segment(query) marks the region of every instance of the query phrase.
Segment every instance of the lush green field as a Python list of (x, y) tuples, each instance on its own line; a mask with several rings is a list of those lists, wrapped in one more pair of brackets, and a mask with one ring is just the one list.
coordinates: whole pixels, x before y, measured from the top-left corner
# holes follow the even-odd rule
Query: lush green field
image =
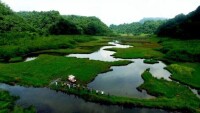
[(167, 68), (172, 74), (171, 78), (174, 80), (175, 80), (188, 85), (195, 88), (200, 89), (200, 64), (198, 63), (179, 63), (177, 64), (172, 64), (167, 67)]
[(164, 38), (160, 38), (161, 40), (159, 41), (162, 46), (163, 47), (159, 50), (165, 54), (165, 58), (178, 62), (198, 62), (200, 61), (199, 57), (200, 59), (200, 40), (182, 40), (178, 39)]
[(159, 61), (154, 59), (145, 59), (143, 62), (147, 64), (152, 64), (159, 63)]
[(174, 105), (172, 104), (177, 103), (177, 106), (185, 106), (185, 108), (192, 109), (197, 111), (200, 112), (199, 110), (200, 110), (199, 106), (200, 104), (200, 99), (196, 97), (196, 95), (192, 93), (192, 91), (188, 88), (185, 86), (184, 86), (172, 81), (167, 81), (163, 79), (159, 79), (155, 78), (150, 74), (149, 70), (146, 70), (142, 75), (143, 80), (144, 78), (144, 83), (138, 88), (140, 89), (144, 89), (149, 93), (158, 97), (164, 97), (171, 100), (171, 102), (170, 103), (166, 103), (166, 107), (167, 106), (173, 107), (170, 105)]
[(0, 49), (0, 61), (13, 62), (18, 62), (23, 60), (23, 57), (25, 57), (28, 55), (48, 54), (65, 55), (73, 53), (90, 53), (96, 51), (101, 47), (105, 45), (108, 45), (108, 41), (110, 41), (110, 39), (106, 37), (94, 36), (68, 35), (62, 35), (58, 36), (54, 36), (42, 37), (34, 38), (32, 39), (27, 37), (23, 38), (11, 39), (12, 40), (4, 39), (6, 40), (0, 39), (1, 44)]
[(160, 48), (161, 46), (157, 43), (157, 39), (153, 38), (145, 37), (131, 37), (125, 38), (127, 37), (122, 37), (118, 40), (121, 40), (122, 43), (132, 45), (133, 47), (128, 48), (124, 49), (116, 48), (108, 49), (116, 52), (114, 55), (116, 57), (125, 58), (129, 59), (127, 58), (162, 58), (163, 56), (163, 54), (161, 52), (154, 50)]
[[(98, 48), (99, 47), (98, 44), (101, 43), (108, 43), (104, 40), (108, 40), (101, 37), (93, 36), (69, 35), (61, 35), (59, 36), (53, 36), (39, 37), (35, 37), (13, 38), (11, 39), (7, 37), (8, 38), (0, 38), (0, 58), (1, 58), (7, 61), (12, 60), (10, 61), (14, 60), (10, 58), (13, 58), (18, 57), (23, 56), (32, 52), (42, 51), (46, 50), (50, 53), (51, 51), (55, 53), (57, 52), (60, 53), (69, 53), (73, 52), (73, 51), (82, 53), (83, 52), (90, 52)], [(91, 48), (81, 47), (83, 46), (79, 43), (88, 42), (85, 44), (89, 44), (90, 41), (94, 41), (92, 42), (91, 42), (95, 48)], [(68, 50), (62, 51), (64, 50), (62, 49), (70, 49)], [(15, 58), (14, 61), (16, 60)]]
[(60, 82), (58, 85), (53, 85), (50, 87), (56, 90), (60, 90), (71, 94), (71, 93), (81, 97), (88, 101), (99, 102), (99, 103), (108, 104), (113, 104), (127, 106), (138, 106), (142, 107), (159, 108), (170, 110), (180, 110), (184, 112), (200, 112), (199, 106), (200, 104), (200, 100), (191, 91), (186, 87), (178, 84), (174, 82), (171, 82), (161, 79), (154, 78), (148, 71), (146, 71), (142, 74), (142, 78), (144, 79), (144, 83), (137, 89), (144, 89), (148, 91), (148, 93), (153, 94), (151, 95), (157, 96), (157, 98), (149, 99), (143, 99), (126, 97), (112, 96), (114, 95), (96, 93), (96, 92), (97, 91), (93, 90), (86, 89), (80, 86), (81, 87), (70, 88), (70, 89), (66, 86), (62, 86)]
[(34, 86), (46, 86), (53, 80), (59, 78), (63, 78), (67, 80), (68, 75), (72, 74), (76, 76), (79, 84), (80, 83), (85, 84), (89, 82), (95, 78), (97, 74), (101, 73), (102, 72), (109, 71), (111, 66), (118, 65), (125, 65), (131, 62), (127, 61), (109, 62), (107, 62), (95, 61), (87, 59), (81, 59), (69, 57), (58, 56), (44, 55), (40, 55), (37, 59), (33, 61), (16, 63), (4, 64), (0, 64), (0, 70), (1, 68), (0, 75), (0, 82), (1, 82), (25, 85)]
[[(96, 75), (102, 72), (109, 71), (111, 66), (121, 65), (125, 65), (131, 62), (128, 61), (108, 62), (97, 61), (86, 59), (72, 58), (68, 57), (48, 55), (40, 55), (36, 60), (27, 62), (10, 63), (0, 63), (0, 82), (12, 84), (18, 84), (28, 86), (32, 86), (41, 87), (48, 86), (54, 89), (59, 90), (77, 95), (89, 101), (111, 104), (117, 104), (127, 106), (139, 106), (144, 107), (159, 108), (171, 110), (181, 110), (191, 112), (200, 112), (199, 105), (200, 105), (200, 101), (188, 88), (183, 85), (161, 79), (157, 79), (153, 77), (147, 70), (141, 75), (145, 82), (137, 89), (145, 89), (150, 94), (158, 97), (154, 99), (140, 99), (134, 98), (120, 97), (109, 95), (104, 95), (98, 94), (94, 91), (90, 92), (89, 90), (82, 88), (75, 88), (69, 89), (65, 86), (49, 86), (52, 81), (60, 78), (64, 81), (67, 80), (67, 76), (71, 74), (75, 75), (77, 79), (77, 84), (85, 85), (96, 77)], [(172, 60), (173, 62), (177, 62), (176, 60), (167, 56), (168, 52), (176, 48), (177, 51), (180, 46), (186, 44), (175, 40), (181, 44), (173, 45), (174, 40), (170, 39), (163, 39), (144, 37), (136, 37), (104, 38), (95, 37), (91, 36), (84, 38), (80, 36), (61, 36), (55, 37), (51, 36), (46, 39), (43, 39), (49, 43), (52, 43), (49, 48), (44, 48), (35, 50), (27, 51), (27, 53), (31, 52), (31, 54), (53, 54), (64, 55), (72, 53), (90, 53), (97, 50), (104, 45), (108, 45), (107, 42), (111, 40), (118, 40), (122, 43), (134, 46), (134, 47), (123, 49), (109, 49), (118, 52), (113, 56), (124, 58), (144, 58), (163, 59)], [(178, 63), (169, 65), (167, 69), (172, 73), (172, 79), (199, 89), (199, 79), (200, 67), (198, 63)], [(22, 60), (22, 57), (17, 57), (21, 55), (14, 55), (14, 57), (10, 59), (10, 62), (13, 61), (13, 62)], [(23, 111), (23, 109), (19, 107), (14, 107), (15, 110)], [(39, 46), (31, 46), (34, 47), (39, 47), (46, 46), (44, 42)], [(69, 44), (70, 46), (61, 47), (60, 44)], [(162, 50), (164, 50), (169, 47), (171, 48), (167, 52)], [(189, 51), (193, 46), (191, 45), (187, 47)], [(33, 39), (33, 44), (37, 40), (42, 40), (40, 39)], [(154, 60), (149, 60), (148, 63), (154, 62)], [(22, 45), (16, 43), (16, 47)], [(11, 51), (15, 52), (15, 48)], [(54, 40), (60, 40), (57, 42)], [(10, 41), (11, 46), (12, 48), (12, 44)], [(53, 45), (54, 45), (55, 43), (55, 49)], [(169, 40), (171, 41), (167, 42)]]
[(34, 113), (36, 112), (34, 108), (32, 107), (31, 107), (24, 109), (22, 107), (18, 106), (15, 105), (15, 101), (19, 98), (10, 95), (8, 92), (0, 89), (0, 113)]
[(131, 36), (127, 37), (118, 37), (117, 40), (119, 40), (124, 44), (128, 44), (133, 46), (134, 47), (124, 49), (116, 48), (108, 49), (116, 52), (118, 52), (114, 54), (115, 57), (124, 58), (145, 58), (149, 59), (150, 58), (154, 58), (159, 59), (164, 61), (173, 63), (174, 62), (199, 62), (200, 54), (200, 40), (184, 40), (168, 38), (162, 38), (154, 36), (148, 36), (150, 37), (144, 36)]
[(75, 47), (73, 48), (57, 49), (53, 49), (43, 50), (35, 52), (30, 53), (33, 54), (58, 54), (63, 55), (72, 54), (79, 53), (79, 54), (83, 53), (87, 54), (86, 53), (88, 54), (91, 53), (100, 49), (100, 47), (108, 45), (108, 43), (110, 40), (109, 38), (105, 37), (97, 37), (96, 35), (95, 40), (93, 40), (85, 42), (75, 44)]

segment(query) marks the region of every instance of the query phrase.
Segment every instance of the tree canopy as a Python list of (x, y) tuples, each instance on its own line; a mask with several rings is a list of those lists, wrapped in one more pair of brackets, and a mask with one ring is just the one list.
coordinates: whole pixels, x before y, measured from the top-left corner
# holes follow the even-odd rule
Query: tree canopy
[(11, 32), (19, 32), (28, 31), (33, 32), (34, 30), (34, 28), (26, 22), (23, 18), (19, 16), (15, 13), (6, 5), (0, 2), (0, 33)]
[(200, 35), (199, 29), (200, 23), (200, 5), (196, 10), (188, 14), (189, 15), (180, 14), (176, 16), (172, 19), (169, 20), (164, 24), (159, 27), (157, 31), (157, 35), (159, 36), (166, 37), (170, 37), (184, 39), (199, 39)]
[[(67, 15), (63, 16), (57, 11), (43, 11), (39, 12), (35, 11), (27, 12), (28, 11), (18, 12), (13, 12), (8, 6), (1, 2), (0, 3), (0, 33), (3, 33), (13, 32), (17, 34), (17, 32), (23, 32), (36, 33), (40, 35), (47, 35), (51, 34), (55, 35), (76, 34), (97, 35), (108, 35), (112, 33), (110, 29), (99, 19), (96, 17), (87, 17), (83, 16)], [(2, 34), (0, 35), (3, 36)]]
[(128, 24), (112, 25), (110, 25), (110, 27), (114, 32), (124, 34), (131, 34), (135, 35), (146, 34), (152, 34), (156, 31), (159, 26), (165, 22), (165, 20), (151, 20), (145, 19), (147, 20), (143, 20), (140, 22), (135, 22)]
[(67, 20), (71, 22), (76, 24), (81, 32), (82, 34), (93, 35), (106, 35), (111, 33), (111, 31), (106, 24), (103, 23), (99, 18), (95, 17), (78, 16), (75, 15), (64, 15), (63, 17)]

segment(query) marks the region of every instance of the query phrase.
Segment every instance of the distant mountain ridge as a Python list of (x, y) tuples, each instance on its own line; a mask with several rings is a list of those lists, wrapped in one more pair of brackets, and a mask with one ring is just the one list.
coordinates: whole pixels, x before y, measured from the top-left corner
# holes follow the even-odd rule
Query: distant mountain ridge
[(200, 6), (194, 11), (193, 11), (186, 15), (182, 14), (180, 14), (176, 16), (172, 19), (170, 19), (164, 24), (159, 27), (157, 31), (157, 35), (163, 37), (170, 37), (184, 39), (200, 39)]

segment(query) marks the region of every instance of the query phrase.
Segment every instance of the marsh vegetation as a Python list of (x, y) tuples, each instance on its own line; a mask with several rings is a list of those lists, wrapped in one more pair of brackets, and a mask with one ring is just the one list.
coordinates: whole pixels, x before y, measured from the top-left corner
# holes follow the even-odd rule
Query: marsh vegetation
[[(138, 22), (130, 24), (106, 26), (101, 20), (96, 17), (89, 17), (70, 15), (62, 15), (57, 11), (53, 11), (39, 12), (35, 11), (31, 12), (14, 12), (6, 5), (0, 1), (0, 82), (6, 84), (0, 84), (0, 113), (26, 113), (43, 112), (38, 109), (46, 110), (50, 112), (59, 112), (59, 108), (50, 106), (56, 104), (53, 102), (61, 102), (57, 105), (70, 105), (68, 103), (54, 99), (49, 99), (49, 103), (43, 103), (39, 100), (41, 97), (35, 97), (37, 101), (33, 101), (22, 94), (20, 89), (23, 89), (31, 94), (37, 92), (42, 95), (44, 93), (47, 97), (53, 95), (57, 98), (66, 98), (75, 103), (73, 105), (80, 102), (88, 106), (93, 105), (99, 107), (99, 109), (104, 108), (108, 110), (108, 105), (119, 105), (112, 108), (117, 108), (118, 112), (129, 112), (145, 110), (151, 112), (168, 112), (159, 109), (184, 112), (200, 112), (200, 100), (199, 96), (200, 88), (200, 47), (199, 32), (196, 28), (199, 24), (200, 7), (187, 15), (179, 15), (172, 19), (168, 20), (151, 20), (143, 22)], [(71, 83), (66, 79), (70, 74), (76, 77), (76, 83)], [(74, 95), (85, 100), (77, 100), (67, 95)], [(125, 107), (129, 107), (132, 109), (125, 109), (120, 111), (121, 106)], [(75, 113), (74, 107), (66, 108)], [(88, 107), (84, 112), (91, 112)], [(131, 34), (131, 36), (119, 35), (122, 34)], [(45, 108), (48, 104), (51, 108)], [(80, 113), (84, 109), (78, 109)], [(42, 97), (47, 101), (49, 98)], [(54, 91), (63, 91), (58, 93)], [(141, 107), (136, 109), (132, 107)], [(67, 110), (62, 107), (60, 109)], [(153, 110), (147, 108), (155, 108)], [(24, 97), (25, 99), (19, 99)]]

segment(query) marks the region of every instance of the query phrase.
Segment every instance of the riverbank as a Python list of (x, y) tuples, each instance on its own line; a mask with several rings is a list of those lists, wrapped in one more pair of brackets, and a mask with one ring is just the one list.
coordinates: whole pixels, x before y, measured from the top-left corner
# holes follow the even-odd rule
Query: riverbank
[(199, 73), (200, 75), (200, 64), (198, 63), (179, 63), (177, 64), (173, 64), (169, 65), (166, 69), (170, 71), (172, 74), (171, 79), (176, 80), (174, 81), (182, 82), (180, 83), (185, 84), (193, 88), (195, 88), (199, 90), (200, 90), (200, 84), (199, 82), (200, 78)]
[(134, 47), (126, 48), (127, 49), (113, 48), (107, 50), (115, 51), (116, 52), (113, 56), (117, 58), (129, 59), (134, 58), (145, 58), (147, 59), (152, 58), (161, 59), (164, 55), (164, 54), (158, 51), (155, 50), (162, 47), (161, 45), (157, 43), (158, 41), (158, 39), (146, 37), (128, 37), (126, 40), (126, 37), (122, 37), (118, 39), (122, 41), (120, 42), (123, 44), (127, 44), (132, 46)]
[(15, 105), (15, 101), (19, 98), (15, 96), (11, 96), (8, 91), (5, 91), (0, 89), (0, 100), (1, 98), (0, 103), (0, 113), (36, 113), (36, 110), (32, 107), (31, 106), (27, 108), (23, 108), (19, 106)]
[(25, 57), (32, 56), (37, 56), (40, 54), (46, 54), (61, 55), (65, 55), (73, 53), (90, 53), (96, 51), (101, 47), (105, 45), (107, 45), (110, 40), (109, 38), (100, 36), (94, 36), (74, 35), (63, 35), (55, 36), (52, 35), (48, 36), (39, 37), (31, 38), (22, 38), (9, 40), (5, 39), (2, 42), (0, 39), (0, 45), (1, 43), (0, 50), (0, 61), (3, 62), (11, 62), (11, 63), (15, 62), (19, 62), (23, 61)]
[[(94, 90), (95, 89), (90, 89), (84, 86), (78, 85), (71, 85), (71, 88), (67, 85), (61, 85), (64, 83), (60, 82), (59, 81), (57, 85), (53, 84), (51, 86), (52, 89), (65, 92), (70, 94), (74, 94), (82, 98), (87, 101), (91, 102), (95, 102), (103, 104), (114, 105), (121, 105), (125, 107), (134, 107), (132, 106), (139, 107), (159, 108), (161, 109), (172, 110), (184, 112), (199, 112), (199, 98), (196, 97), (189, 89), (174, 82), (170, 82), (162, 79), (157, 79), (152, 76), (149, 72), (150, 71), (146, 71), (142, 74), (142, 78), (143, 78), (145, 82), (137, 89), (141, 90), (144, 89), (148, 91), (151, 94), (157, 96), (157, 98), (149, 99), (145, 99), (133, 98), (116, 96), (102, 93), (102, 91)], [(190, 101), (185, 101), (186, 97)]]
[[(166, 106), (171, 107), (175, 107), (174, 103), (177, 103), (176, 107), (177, 106), (181, 106), (184, 108), (191, 110), (193, 110), (189, 112), (200, 112), (199, 110), (200, 100), (188, 87), (181, 85), (178, 83), (171, 81), (167, 81), (163, 79), (157, 79), (153, 77), (152, 76), (148, 69), (142, 74), (142, 78), (144, 79), (144, 83), (138, 88), (140, 89), (144, 89), (149, 93), (158, 97), (164, 97), (171, 100), (170, 104), (166, 102)], [(150, 86), (152, 87), (149, 87)]]
[[(1, 63), (0, 66), (1, 70), (0, 75), (0, 81), (5, 83), (12, 84), (17, 84), (25, 86), (44, 87), (50, 87), (55, 90), (61, 91), (76, 95), (88, 101), (96, 102), (104, 104), (118, 105), (129, 106), (129, 107), (134, 106), (156, 108), (171, 110), (179, 110), (185, 112), (199, 112), (199, 99), (191, 91), (186, 88), (181, 84), (175, 84), (173, 81), (171, 82), (165, 80), (152, 77), (148, 72), (144, 72), (142, 75), (144, 82), (138, 89), (141, 90), (143, 89), (157, 98), (151, 99), (144, 99), (115, 96), (108, 94), (103, 93), (94, 89), (89, 89), (85, 86), (97, 76), (97, 74), (109, 71), (111, 66), (117, 66), (126, 65), (130, 63), (130, 61), (105, 62), (101, 61), (91, 60), (84, 58), (76, 58), (60, 56), (50, 55), (39, 55), (38, 58), (32, 61), (25, 62), (11, 63)], [(129, 39), (122, 39), (120, 43), (129, 44), (134, 47), (120, 49), (118, 48), (114, 48), (108, 49), (116, 51), (115, 55), (117, 54), (123, 58), (139, 58), (137, 57), (145, 58), (166, 59), (165, 54), (159, 51), (163, 46), (157, 42), (160, 40), (153, 38), (138, 38), (134, 39), (127, 40)], [(114, 39), (99, 39), (97, 40), (80, 43), (73, 49), (67, 49), (45, 50), (37, 53), (39, 54), (44, 53), (59, 53), (63, 54), (70, 53), (80, 53), (89, 52), (89, 53), (98, 49), (104, 45), (108, 45), (107, 41)], [(80, 84), (81, 87), (68, 88), (68, 86), (60, 84), (56, 85), (55, 84), (48, 86), (51, 82), (59, 78), (64, 82), (67, 81), (67, 77), (71, 74), (75, 76), (77, 80), (76, 85)], [(171, 73), (178, 78), (181, 73), (175, 75), (176, 69), (172, 65)], [(185, 80), (188, 78), (182, 78), (178, 80), (189, 84), (190, 85), (194, 83)], [(191, 76), (192, 79), (196, 79), (198, 81), (198, 76), (199, 71), (195, 71), (195, 77)], [(178, 89), (178, 92), (173, 90), (171, 89)], [(198, 64), (194, 69), (198, 69)], [(188, 102), (185, 100), (191, 100)], [(195, 85), (198, 84), (196, 81)], [(184, 94), (181, 93), (184, 92)]]
[(0, 64), (1, 71), (0, 74), (0, 81), (4, 83), (15, 84), (23, 85), (27, 86), (42, 87), (48, 86), (49, 83), (54, 80), (58, 78), (67, 79), (68, 75), (72, 75), (76, 76), (77, 80), (78, 83), (85, 84), (89, 83), (89, 82), (95, 78), (97, 74), (104, 72), (109, 71), (111, 66), (113, 66), (126, 65), (130, 63), (130, 61), (126, 61), (108, 62), (97, 61), (86, 59), (81, 59), (70, 57), (59, 56), (45, 55), (40, 55), (38, 58), (32, 61), (27, 62), (23, 62), (6, 64)]

